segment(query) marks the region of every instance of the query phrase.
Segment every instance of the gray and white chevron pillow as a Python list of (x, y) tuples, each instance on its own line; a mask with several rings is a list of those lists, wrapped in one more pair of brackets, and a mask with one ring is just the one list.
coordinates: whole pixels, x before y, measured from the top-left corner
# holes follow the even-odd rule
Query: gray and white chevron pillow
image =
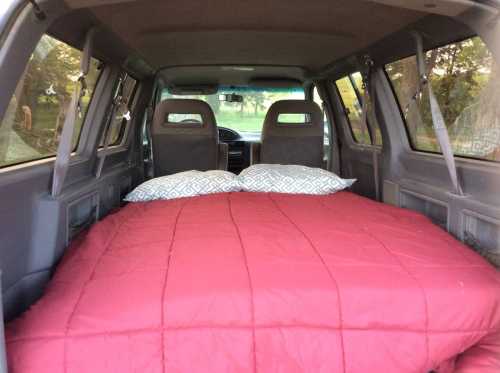
[(253, 192), (270, 192), (296, 194), (302, 194), (321, 195), (334, 193), (352, 186), (356, 180), (354, 179), (343, 179), (331, 172), (318, 168), (312, 168), (304, 166), (296, 165), (262, 164), (256, 164), (242, 171), (239, 178), (242, 190)]
[(124, 200), (130, 202), (141, 202), (164, 199), (165, 200), (185, 197), (189, 197), (216, 193), (241, 191), (241, 188), (237, 176), (231, 172), (218, 170), (213, 170), (204, 172), (192, 170), (152, 179), (141, 184), (126, 196)]

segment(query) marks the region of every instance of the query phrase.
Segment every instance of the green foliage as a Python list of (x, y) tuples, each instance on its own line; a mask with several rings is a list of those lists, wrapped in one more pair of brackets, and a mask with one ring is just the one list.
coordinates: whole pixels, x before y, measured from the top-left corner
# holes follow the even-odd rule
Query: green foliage
[[(12, 97), (8, 111), (0, 126), (0, 163), (8, 164), (55, 154), (59, 141), (59, 137), (71, 97), (77, 86), (77, 82), (80, 72), (80, 61), (82, 52), (45, 34), (39, 42)], [(87, 108), (98, 77), (98, 61), (92, 59), (91, 67), (87, 80), (88, 88), (86, 96), (82, 100), (82, 112), (75, 125), (73, 144), (76, 147)], [(15, 145), (9, 145), (11, 136)]]
[[(491, 146), (484, 143), (489, 136), (487, 132), (481, 131), (481, 137), (478, 130), (487, 120), (491, 135), (490, 142), (499, 141), (492, 136), (500, 130), (494, 127), (496, 122), (495, 116), (499, 95), (499, 81), (492, 55), (478, 36), (461, 42), (455, 43), (427, 52), (426, 59), (429, 80), (441, 108), (456, 154), (489, 159), (495, 159), (495, 155), (488, 153)], [(416, 149), (428, 151), (440, 151), (434, 134), (427, 90), (416, 100), (412, 99), (418, 89), (418, 76), (415, 57), (413, 56), (390, 64), (386, 67), (406, 119), (412, 143)], [(489, 105), (478, 104), (488, 101)]]
[[(368, 102), (367, 120), (370, 125), (375, 131), (371, 135), (367, 123), (363, 122), (362, 113), (362, 96), (364, 93), (364, 88), (362, 75), (358, 72), (357, 72), (336, 81), (336, 84), (345, 108), (348, 117), (354, 140), (358, 143), (365, 145), (372, 145), (372, 135), (373, 137), (373, 145), (382, 146), (382, 138), (379, 126), (375, 117), (371, 101)], [(357, 98), (359, 94), (361, 98)]]
[(448, 125), (452, 125), (465, 108), (475, 103), (478, 99), (491, 71), (492, 58), (483, 42), (478, 38), (474, 38), (460, 43), (451, 44), (439, 49), (434, 63), (430, 61), (434, 66), (431, 76), (431, 81), (438, 100), (442, 108), (445, 120)]

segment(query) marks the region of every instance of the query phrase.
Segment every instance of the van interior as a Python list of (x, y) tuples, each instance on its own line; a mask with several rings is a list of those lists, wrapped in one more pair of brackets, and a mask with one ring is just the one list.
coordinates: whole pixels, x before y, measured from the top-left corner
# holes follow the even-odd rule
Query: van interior
[(1, 0), (0, 9), (0, 259), (1, 283), (0, 372), (341, 372), (489, 373), (500, 372), (500, 1), (495, 0), (234, 0)]

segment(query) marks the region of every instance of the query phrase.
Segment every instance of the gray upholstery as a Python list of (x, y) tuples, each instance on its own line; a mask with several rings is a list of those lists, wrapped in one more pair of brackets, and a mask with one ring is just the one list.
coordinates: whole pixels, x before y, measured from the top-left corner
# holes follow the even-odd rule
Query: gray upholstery
[[(7, 367), (6, 348), (5, 343), (4, 326), (3, 307), (2, 298), (2, 294), (0, 294), (0, 373), (7, 373)], [(1, 277), (2, 273), (0, 270), (0, 289), (2, 289), (1, 284)]]
[[(151, 133), (152, 137), (154, 172), (156, 177), (167, 175), (189, 170), (196, 170), (203, 171), (217, 169), (225, 169), (227, 165), (222, 158), (219, 163), (220, 153), (223, 157), (224, 149), (219, 149), (218, 138), (218, 132), (215, 117), (209, 105), (205, 101), (188, 99), (168, 99), (159, 103), (155, 111)], [(201, 123), (185, 122), (170, 122), (168, 117), (172, 114), (194, 114), (199, 116)]]
[[(265, 119), (262, 134), (262, 141), (260, 155), (260, 163), (276, 164), (289, 164), (302, 165), (312, 167), (323, 167), (323, 153), (324, 131), (323, 115), (318, 105), (312, 101), (298, 100), (282, 100), (274, 103), (269, 109)], [(278, 121), (281, 114), (306, 114), (307, 123), (282, 123)]]
[(228, 166), (229, 156), (229, 145), (225, 143), (219, 143), (218, 146), (219, 151), (218, 152), (218, 169), (221, 170), (227, 170)]

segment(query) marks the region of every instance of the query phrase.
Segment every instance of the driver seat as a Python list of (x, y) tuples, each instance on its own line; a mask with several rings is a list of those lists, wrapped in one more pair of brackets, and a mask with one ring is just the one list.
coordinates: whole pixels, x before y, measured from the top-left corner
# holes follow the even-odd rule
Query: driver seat
[(191, 99), (167, 99), (159, 103), (154, 114), (151, 132), (154, 171), (155, 177), (163, 176), (185, 171), (193, 170), (204, 171), (218, 169), (227, 170), (228, 152), (227, 144), (219, 144), (218, 130), (214, 113), (208, 104), (204, 101)]

